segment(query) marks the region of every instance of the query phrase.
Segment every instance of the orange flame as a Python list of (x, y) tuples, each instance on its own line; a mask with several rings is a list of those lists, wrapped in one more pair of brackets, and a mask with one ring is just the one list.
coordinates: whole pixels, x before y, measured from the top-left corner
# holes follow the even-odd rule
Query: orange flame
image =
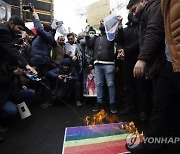
[[(102, 109), (97, 113), (92, 116), (93, 117), (87, 116), (85, 117), (84, 121), (85, 121), (87, 126), (92, 126), (106, 123), (110, 123), (121, 122), (118, 117), (114, 115), (110, 115), (107, 113), (106, 113), (104, 109)], [(118, 128), (116, 129), (120, 129), (128, 133), (134, 133), (141, 136), (142, 137), (144, 136), (143, 131), (140, 135), (138, 131), (138, 130), (135, 126), (134, 122), (132, 122), (134, 121), (130, 122), (126, 124), (122, 124), (121, 127), (121, 128), (116, 127)]]
[(120, 122), (119, 118), (118, 117), (114, 115), (109, 115), (108, 112), (107, 114), (103, 108), (102, 110), (101, 110), (97, 113), (92, 116), (93, 117), (87, 116), (85, 117), (85, 121), (87, 126), (93, 125), (104, 124), (105, 122), (110, 123)]

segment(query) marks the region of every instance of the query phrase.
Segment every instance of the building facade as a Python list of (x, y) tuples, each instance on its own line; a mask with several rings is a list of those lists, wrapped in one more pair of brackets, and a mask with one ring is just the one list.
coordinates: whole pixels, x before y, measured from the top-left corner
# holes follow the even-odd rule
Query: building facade
[(51, 23), (52, 19), (53, 19), (54, 9), (53, 4), (53, 0), (2, 0), (7, 3), (11, 6), (11, 14), (13, 15), (17, 15), (21, 17), (26, 22), (31, 22), (32, 20), (32, 16), (30, 11), (28, 10), (23, 10), (23, 5), (28, 5), (30, 2), (33, 5), (36, 10), (37, 14), (38, 13), (40, 20), (44, 23)]

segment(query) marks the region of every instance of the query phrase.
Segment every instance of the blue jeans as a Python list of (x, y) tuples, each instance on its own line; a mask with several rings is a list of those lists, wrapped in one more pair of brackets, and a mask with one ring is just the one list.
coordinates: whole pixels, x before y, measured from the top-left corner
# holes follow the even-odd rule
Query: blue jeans
[(35, 95), (35, 91), (32, 89), (28, 89), (26, 90), (20, 90), (20, 94), (23, 99), (28, 107), (29, 106), (33, 103), (33, 102)]
[[(18, 111), (17, 109), (17, 105), (14, 103), (13, 102), (13, 101), (8, 100), (2, 107), (2, 109), (1, 109), (4, 116), (13, 116), (17, 115)], [(27, 105), (28, 107), (31, 103), (32, 105), (33, 98), (34, 100), (35, 92), (35, 91), (31, 89), (26, 89), (28, 90), (20, 90), (20, 94), (23, 99)]]
[(97, 94), (97, 102), (99, 103), (103, 103), (103, 89), (105, 79), (108, 87), (109, 94), (109, 98), (110, 104), (115, 103), (115, 91), (114, 78), (115, 66), (110, 64), (95, 64), (95, 79)]
[(2, 110), (3, 117), (4, 116), (16, 116), (18, 111), (17, 110), (17, 105), (15, 104), (11, 101), (5, 101), (7, 102), (3, 105), (1, 110)]

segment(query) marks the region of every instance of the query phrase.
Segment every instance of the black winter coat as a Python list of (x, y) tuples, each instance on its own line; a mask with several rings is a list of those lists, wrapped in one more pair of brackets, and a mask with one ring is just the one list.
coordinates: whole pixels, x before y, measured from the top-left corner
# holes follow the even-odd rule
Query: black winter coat
[(129, 25), (129, 26), (123, 29), (119, 32), (117, 45), (118, 45), (117, 49), (124, 49), (125, 55), (125, 61), (132, 63), (136, 63), (138, 58), (139, 52), (139, 38), (138, 34), (139, 30), (139, 24), (132, 24), (134, 25)]
[(0, 65), (4, 65), (2, 64), (10, 62), (13, 60), (15, 60), (19, 65), (23, 67), (27, 65), (28, 64), (27, 60), (23, 57), (17, 49), (15, 45), (14, 44), (15, 36), (9, 26), (7, 22), (6, 24), (0, 24)]
[(87, 46), (89, 49), (93, 49), (93, 61), (96, 60), (103, 61), (114, 62), (115, 58), (114, 49), (114, 44), (117, 40), (117, 39), (116, 37), (113, 41), (109, 41), (108, 42), (107, 37), (105, 33), (103, 33), (98, 36), (96, 36), (92, 39), (88, 36), (86, 36), (86, 42)]
[(12, 71), (8, 65), (1, 65), (0, 68), (0, 109), (2, 105), (8, 100), (9, 100), (15, 103), (16, 104), (21, 103), (23, 100), (20, 95), (19, 92), (18, 82), (17, 78), (13, 75)]
[(150, 0), (146, 5), (144, 9), (141, 17), (139, 33), (140, 45), (140, 53), (138, 59), (143, 60), (147, 62), (146, 72), (146, 76), (151, 77), (152, 77), (158, 73), (163, 66), (165, 62), (165, 51), (164, 49), (165, 45), (164, 40), (165, 42), (164, 25), (164, 24), (160, 6), (160, 0)]

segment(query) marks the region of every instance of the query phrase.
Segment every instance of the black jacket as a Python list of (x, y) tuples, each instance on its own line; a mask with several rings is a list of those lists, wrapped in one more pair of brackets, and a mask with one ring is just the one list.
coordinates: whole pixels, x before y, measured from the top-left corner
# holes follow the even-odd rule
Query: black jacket
[[(106, 34), (104, 33), (97, 36), (96, 36), (92, 39), (88, 36), (86, 36), (86, 43), (88, 48), (93, 49), (93, 61), (96, 60), (103, 61), (114, 62), (115, 58), (114, 49), (114, 43), (116, 42), (117, 38), (116, 38), (112, 41), (108, 41), (107, 38)], [(118, 35), (118, 31), (117, 33), (116, 37)]]
[(146, 5), (144, 9), (141, 17), (139, 33), (140, 45), (140, 53), (138, 59), (143, 60), (147, 62), (146, 72), (146, 76), (151, 77), (152, 77), (158, 73), (159, 71), (163, 66), (165, 62), (165, 52), (164, 48), (165, 46), (164, 39), (165, 41), (164, 26), (163, 17), (162, 17), (160, 5), (160, 0), (150, 0)]
[(139, 52), (139, 38), (138, 34), (139, 30), (139, 24), (134, 24), (130, 25), (127, 25), (129, 26), (123, 29), (119, 32), (117, 45), (118, 45), (117, 49), (124, 49), (125, 55), (125, 61), (132, 63), (136, 63), (138, 58)]
[(7, 23), (5, 24), (0, 24), (0, 65), (3, 65), (5, 63), (9, 63), (13, 60), (15, 60), (19, 65), (23, 67), (27, 65), (28, 63), (26, 59), (24, 58), (23, 57), (17, 49), (15, 45), (14, 46), (14, 41), (15, 37), (12, 31)]
[(16, 77), (14, 76), (12, 71), (10, 67), (11, 66), (5, 65), (1, 65), (0, 68), (0, 109), (2, 105), (8, 100), (9, 100), (15, 103), (16, 104), (21, 103), (23, 100), (20, 95), (19, 92), (18, 81)]

